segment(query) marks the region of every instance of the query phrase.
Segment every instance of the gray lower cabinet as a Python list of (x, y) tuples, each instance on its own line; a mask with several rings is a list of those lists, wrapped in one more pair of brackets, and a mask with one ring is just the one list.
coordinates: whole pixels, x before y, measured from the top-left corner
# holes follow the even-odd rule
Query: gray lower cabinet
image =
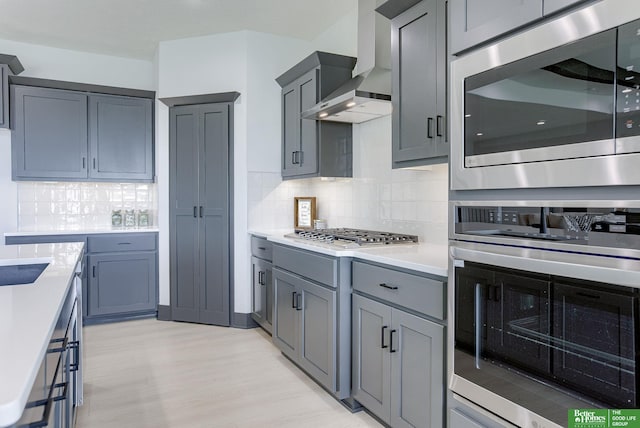
[(171, 316), (173, 320), (229, 326), (230, 320), (230, 149), (232, 143), (229, 128), (232, 103), (175, 106), (170, 109), (169, 140), (170, 260)]
[(352, 328), (352, 390), (353, 398), (391, 427), (443, 427), (445, 398), (444, 363), (445, 359), (444, 306), (445, 286), (443, 282), (416, 274), (355, 261), (353, 265)]
[(78, 234), (25, 236), (10, 236), (5, 238), (6, 245), (72, 242), (84, 242), (86, 246), (86, 253), (82, 295), (82, 313), (85, 324), (92, 324), (152, 316), (156, 314), (158, 299), (158, 256), (157, 233), (148, 232), (140, 233), (113, 233), (82, 235)]
[(272, 333), (273, 315), (274, 295), (272, 273), (272, 243), (263, 237), (255, 236), (251, 236), (251, 249), (252, 255), (251, 259), (252, 273), (252, 319), (268, 332)]
[(313, 106), (351, 78), (351, 71), (355, 63), (355, 58), (321, 52), (315, 52), (276, 79), (282, 88), (282, 177), (286, 179), (324, 176), (329, 177), (352, 177), (352, 125), (345, 123), (325, 122), (301, 118), (301, 113)]
[(9, 84), (8, 80), (9, 72), (9, 66), (5, 64), (0, 64), (0, 128), (9, 128), (10, 125), (9, 120)]
[(345, 400), (346, 405), (351, 405), (350, 394), (351, 363), (350, 344), (351, 317), (350, 306), (350, 260), (328, 256), (287, 246), (273, 244), (273, 267), (274, 303), (272, 340), (281, 351), (310, 376), (338, 399)]
[(89, 143), (91, 159), (91, 166), (88, 177), (98, 179), (139, 180), (153, 180), (153, 169), (152, 100), (148, 99), (103, 95), (89, 95), (88, 103), (89, 121)]
[(93, 254), (88, 257), (89, 274), (87, 288), (87, 318), (133, 312), (155, 311), (157, 303), (156, 288), (156, 253), (152, 251), (138, 252)]
[(392, 122), (392, 159), (394, 168), (408, 167), (447, 162), (449, 147), (446, 129), (447, 94), (446, 2), (442, 0), (425, 0), (392, 18), (392, 101), (393, 107)]
[(353, 295), (353, 397), (365, 407), (384, 421), (394, 427), (441, 427), (443, 419), (443, 378), (444, 374), (443, 357), (444, 326), (358, 295)]
[(262, 327), (269, 332), (272, 333), (273, 307), (273, 301), (274, 297), (273, 292), (272, 267), (271, 262), (252, 256), (252, 285), (253, 289), (252, 300), (252, 318)]
[(11, 85), (12, 115), (15, 127), (12, 136), (12, 180), (110, 181), (145, 182), (153, 181), (153, 108), (151, 99), (93, 94), (84, 92), (28, 86)]
[(300, 277), (275, 268), (274, 275), (276, 298), (275, 309), (276, 317), (273, 336), (274, 343), (290, 358), (298, 364), (321, 384), (331, 391), (335, 391), (336, 343), (336, 291), (320, 286)]

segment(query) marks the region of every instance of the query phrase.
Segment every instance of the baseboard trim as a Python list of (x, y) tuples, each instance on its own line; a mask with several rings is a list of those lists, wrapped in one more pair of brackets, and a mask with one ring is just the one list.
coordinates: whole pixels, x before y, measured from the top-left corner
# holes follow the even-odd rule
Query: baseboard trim
[(232, 319), (231, 326), (235, 328), (248, 329), (255, 328), (259, 326), (252, 318), (250, 313), (232, 313)]
[(167, 305), (158, 305), (157, 309), (157, 319), (161, 321), (170, 321), (172, 320), (171, 313), (171, 307)]

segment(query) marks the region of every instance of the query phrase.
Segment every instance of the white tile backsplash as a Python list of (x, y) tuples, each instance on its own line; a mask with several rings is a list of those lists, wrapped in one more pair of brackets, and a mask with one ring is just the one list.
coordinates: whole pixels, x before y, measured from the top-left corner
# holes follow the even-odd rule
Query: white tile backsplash
[(380, 230), (418, 235), (421, 241), (446, 245), (447, 239), (448, 165), (437, 165), (421, 170), (392, 170), (391, 165), (391, 116), (354, 126), (354, 179), (307, 179), (282, 181), (279, 173), (249, 172), (249, 192), (248, 196), (249, 212), (249, 229), (284, 229), (293, 227), (293, 197), (298, 196), (315, 196), (317, 200), (317, 217), (327, 220), (329, 227), (350, 227)]
[(17, 182), (18, 202), (18, 229), (32, 229), (61, 228), (67, 227), (111, 228), (111, 211), (119, 209), (149, 210), (152, 217), (152, 224), (157, 224), (156, 185), (152, 183), (148, 184), (99, 183), (79, 182), (68, 183), (62, 182)]

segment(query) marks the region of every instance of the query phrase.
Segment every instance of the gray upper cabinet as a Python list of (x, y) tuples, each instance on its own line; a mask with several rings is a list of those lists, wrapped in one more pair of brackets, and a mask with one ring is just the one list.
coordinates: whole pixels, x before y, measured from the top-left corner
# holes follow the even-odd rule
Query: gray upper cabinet
[(449, 4), (450, 10), (450, 23), (451, 29), (450, 34), (451, 51), (455, 54), (495, 38), (510, 31), (518, 28), (543, 17), (543, 0), (451, 0)]
[(70, 91), (21, 86), (11, 86), (15, 126), (12, 135), (12, 176), (14, 180), (59, 179), (87, 179), (87, 98), (85, 94)]
[(587, 3), (593, 0), (543, 0), (543, 14), (547, 15), (566, 8), (576, 6), (582, 3)]
[(449, 0), (450, 15), (450, 37), (451, 53), (456, 54), (493, 40), (534, 22), (538, 22), (545, 17), (568, 8), (581, 6), (597, 0)]
[(392, 19), (392, 101), (393, 107), (392, 156), (393, 168), (408, 167), (447, 162), (449, 149), (446, 127), (446, 113), (447, 109), (446, 92), (447, 77), (446, 72), (447, 57), (446, 52), (446, 3), (442, 0), (424, 0)]
[(28, 86), (11, 85), (14, 131), (12, 135), (13, 180), (105, 181), (148, 182), (153, 181), (153, 122), (152, 99), (93, 94), (84, 92)]
[(355, 58), (321, 52), (315, 52), (276, 79), (282, 88), (282, 177), (286, 179), (324, 176), (331, 177), (352, 177), (352, 124), (324, 122), (301, 118), (301, 113), (314, 105), (351, 78), (351, 71), (355, 63)]
[(0, 64), (0, 128), (9, 128), (9, 82), (8, 84), (9, 67), (5, 64)]
[(89, 95), (89, 133), (91, 165), (88, 175), (92, 178), (131, 180), (153, 180), (153, 174), (152, 101), (150, 99), (132, 98), (103, 95)]
[(12, 55), (0, 54), (0, 128), (11, 128), (10, 115), (10, 101), (9, 76), (20, 74), (24, 69), (24, 68), (16, 56)]

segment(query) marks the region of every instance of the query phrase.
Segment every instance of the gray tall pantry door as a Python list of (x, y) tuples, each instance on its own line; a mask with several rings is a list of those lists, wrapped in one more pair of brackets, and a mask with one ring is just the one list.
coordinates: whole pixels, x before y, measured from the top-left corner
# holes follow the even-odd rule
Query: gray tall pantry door
[(171, 280), (171, 318), (175, 320), (228, 326), (230, 322), (230, 171), (229, 153), (231, 145), (229, 127), (230, 107), (227, 103), (171, 107), (170, 112), (170, 258)]

